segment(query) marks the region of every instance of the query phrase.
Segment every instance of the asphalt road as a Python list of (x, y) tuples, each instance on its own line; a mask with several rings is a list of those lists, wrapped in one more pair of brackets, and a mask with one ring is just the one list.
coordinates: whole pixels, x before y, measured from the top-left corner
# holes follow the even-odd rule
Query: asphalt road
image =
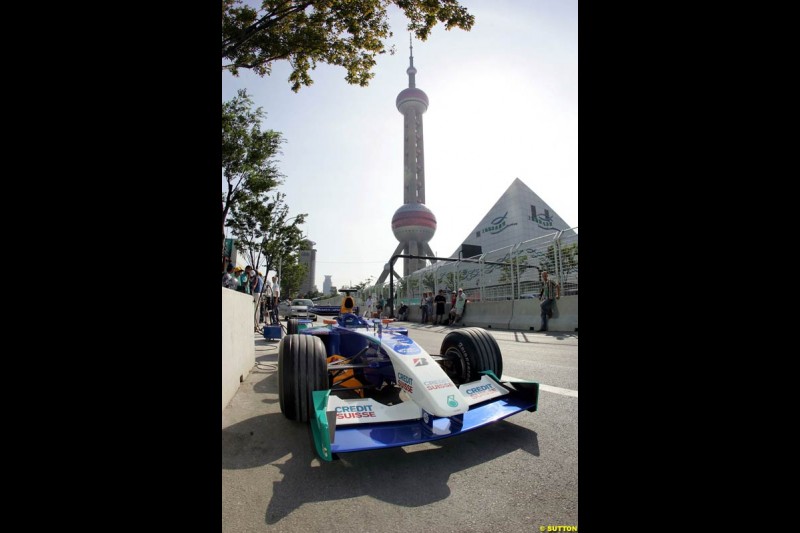
[[(504, 375), (538, 381), (542, 386), (537, 413), (522, 412), (498, 423), (456, 437), (407, 447), (343, 454), (340, 460), (326, 464), (313, 453), (308, 425), (285, 420), (279, 409), (277, 378), (277, 341), (256, 340), (257, 364), (222, 415), (222, 531), (227, 532), (271, 531), (284, 532), (383, 532), (387, 530), (452, 532), (541, 531), (548, 526), (578, 526), (578, 418), (578, 334), (491, 331), (499, 343), (504, 363)], [(410, 335), (429, 353), (438, 354), (442, 340), (450, 328), (410, 324)]]

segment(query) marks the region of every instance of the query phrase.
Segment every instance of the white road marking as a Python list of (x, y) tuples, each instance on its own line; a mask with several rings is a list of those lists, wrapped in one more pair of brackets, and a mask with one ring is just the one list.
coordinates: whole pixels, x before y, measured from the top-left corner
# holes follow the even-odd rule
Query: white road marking
[[(578, 398), (578, 391), (542, 384), (539, 385), (540, 390), (572, 397)], [(503, 374), (501, 381), (505, 380), (513, 383), (514, 380), (521, 381), (527, 381), (520, 378), (513, 377), (506, 374)]]
[(578, 391), (563, 388), (540, 384), (540, 390), (562, 395), (575, 397), (576, 399), (578, 396)]

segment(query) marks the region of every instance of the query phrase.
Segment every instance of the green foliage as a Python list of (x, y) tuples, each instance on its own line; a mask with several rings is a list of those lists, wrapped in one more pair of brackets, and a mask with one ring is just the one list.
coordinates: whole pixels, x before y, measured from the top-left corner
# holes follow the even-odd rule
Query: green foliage
[(298, 297), (300, 288), (307, 271), (307, 267), (299, 262), (297, 254), (286, 254), (282, 260), (281, 269), (281, 273), (282, 277), (280, 282), (282, 293), (285, 297), (290, 298)]
[(271, 220), (271, 225), (266, 229), (267, 235), (263, 250), (269, 269), (276, 270), (283, 260), (283, 268), (289, 256), (294, 255), (303, 246), (304, 240), (300, 226), (308, 215), (304, 214), (297, 215), (290, 224), (291, 218), (287, 218), (288, 212), (288, 207), (284, 202), (285, 194), (279, 193), (275, 197), (273, 210), (274, 216)]
[(261, 201), (264, 194), (283, 181), (283, 177), (277, 169), (274, 158), (279, 152), (280, 143), (284, 143), (280, 133), (271, 130), (261, 131), (261, 121), (264, 115), (261, 108), (252, 110), (253, 102), (244, 90), (239, 90), (237, 96), (222, 104), (222, 173), (226, 183), (226, 189), (222, 195), (222, 237), (224, 245), (224, 226), (229, 212), (239, 204)]
[(567, 275), (578, 270), (578, 242), (567, 245), (561, 245), (558, 257), (558, 270), (556, 267), (556, 248), (552, 245), (548, 246), (546, 251), (539, 261), (539, 271), (547, 270), (551, 274), (559, 274), (561, 280), (565, 279)]
[(402, 297), (406, 297), (409, 289), (409, 277), (403, 277), (405, 278), (400, 278), (396, 280), (396, 285), (395, 289), (396, 293)]
[(444, 272), (440, 275), (439, 280), (439, 284), (440, 288), (445, 288), (449, 290), (455, 290), (457, 287), (457, 277), (455, 271), (451, 271), (447, 272)]
[[(293, 70), (288, 79), (296, 93), (303, 85), (310, 86), (313, 82), (309, 73), (319, 62), (346, 68), (346, 82), (366, 86), (374, 76), (372, 72), (377, 55), (386, 53), (385, 40), (393, 36), (388, 23), (387, 7), (394, 5), (401, 9), (409, 20), (408, 28), (420, 41), (425, 41), (436, 24), (442, 23), (447, 30), (458, 28), (469, 31), (474, 23), (474, 17), (455, 0), (263, 0), (259, 11), (238, 0), (222, 0), (222, 67), (237, 76), (240, 69), (250, 69), (261, 77), (271, 74), (272, 63), (277, 60), (289, 60)], [(388, 51), (394, 54), (394, 46)]]
[(500, 266), (501, 273), (497, 281), (504, 284), (515, 280), (517, 275), (521, 276), (526, 270), (532, 267), (527, 264), (528, 259), (528, 255), (522, 254), (518, 251), (512, 262), (510, 254), (508, 254), (499, 261), (508, 261), (508, 264)]
[(305, 220), (306, 214), (301, 214), (287, 221), (289, 207), (284, 203), (285, 194), (277, 193), (272, 197), (257, 198), (250, 196), (235, 207), (227, 223), (236, 239), (240, 249), (249, 254), (250, 262), (258, 271), (263, 264), (265, 271), (277, 271), (279, 266), (283, 275), (287, 264), (297, 260), (293, 258), (304, 242), (300, 226)]
[(316, 286), (313, 286), (311, 290), (305, 295), (302, 295), (305, 297), (310, 299), (314, 299), (316, 298), (318, 299), (323, 296), (321, 292), (318, 290)]
[(367, 287), (371, 284), (373, 277), (374, 276), (371, 276), (367, 278), (367, 279), (353, 285), (351, 288), (357, 289), (360, 293)]

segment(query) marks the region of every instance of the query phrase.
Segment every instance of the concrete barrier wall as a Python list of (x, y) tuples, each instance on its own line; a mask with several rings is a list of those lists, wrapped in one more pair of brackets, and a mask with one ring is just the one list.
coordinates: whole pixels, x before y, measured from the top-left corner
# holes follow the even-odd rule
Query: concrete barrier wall
[(512, 315), (513, 301), (483, 301), (481, 302), (471, 302), (467, 304), (463, 320), (464, 326), (473, 326), (488, 329), (509, 329), (509, 325)]
[(254, 323), (253, 321), (254, 307), (252, 296), (221, 287), (222, 293), (222, 410), (226, 407), (235, 394), (241, 382), (249, 373), (255, 364)]
[[(508, 328), (512, 330), (530, 331), (532, 327), (538, 332), (542, 326), (540, 300), (527, 299), (513, 301), (513, 309)], [(578, 296), (565, 296), (556, 300), (557, 316), (548, 320), (548, 329), (551, 331), (574, 332), (578, 325)]]
[[(408, 321), (413, 322), (420, 323), (422, 316), (422, 311), (419, 306), (419, 304), (414, 305), (410, 305), (409, 308)], [(446, 322), (449, 318), (450, 304), (448, 301), (445, 305), (445, 313), (443, 318)], [(436, 317), (435, 312), (436, 308), (434, 304), (434, 312), (433, 319), (437, 318)], [(397, 314), (397, 308), (395, 308), (395, 317)]]
[[(473, 302), (468, 303), (464, 319), (464, 326), (475, 326), (490, 329), (503, 329), (525, 331), (531, 331), (532, 326), (537, 332), (541, 327), (541, 313), (539, 300), (531, 299), (520, 300)], [(573, 332), (578, 328), (578, 295), (574, 296), (564, 296), (556, 301), (557, 317), (550, 319), (548, 329), (552, 331)], [(419, 324), (421, 317), (421, 311), (418, 306), (411, 306), (408, 320)], [(446, 319), (450, 308), (449, 301), (446, 305)]]

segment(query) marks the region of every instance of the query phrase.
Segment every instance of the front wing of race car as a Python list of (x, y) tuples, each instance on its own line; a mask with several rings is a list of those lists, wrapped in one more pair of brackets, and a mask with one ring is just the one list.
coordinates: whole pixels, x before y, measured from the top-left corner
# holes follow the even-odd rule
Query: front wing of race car
[(463, 384), (457, 389), (469, 403), (469, 409), (459, 415), (438, 417), (429, 413), (410, 400), (390, 406), (368, 399), (346, 400), (330, 394), (330, 390), (313, 392), (314, 414), (310, 421), (316, 451), (323, 460), (332, 461), (332, 454), (411, 445), (450, 437), (476, 429), (526, 410), (532, 412), (537, 411), (539, 384), (535, 382), (512, 379), (501, 380), (490, 371), (485, 371), (479, 381)]

